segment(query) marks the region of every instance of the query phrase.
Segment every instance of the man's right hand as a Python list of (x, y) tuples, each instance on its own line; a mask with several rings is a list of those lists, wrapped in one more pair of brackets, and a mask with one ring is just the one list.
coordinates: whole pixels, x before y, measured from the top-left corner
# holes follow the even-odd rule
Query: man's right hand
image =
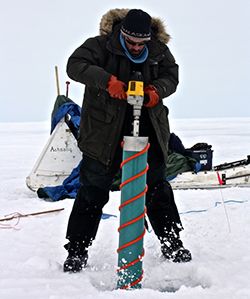
[(109, 80), (107, 85), (108, 91), (111, 97), (113, 98), (117, 98), (125, 100), (127, 100), (127, 96), (125, 92), (126, 89), (127, 91), (127, 87), (125, 83), (121, 81), (118, 80), (116, 76), (112, 75)]

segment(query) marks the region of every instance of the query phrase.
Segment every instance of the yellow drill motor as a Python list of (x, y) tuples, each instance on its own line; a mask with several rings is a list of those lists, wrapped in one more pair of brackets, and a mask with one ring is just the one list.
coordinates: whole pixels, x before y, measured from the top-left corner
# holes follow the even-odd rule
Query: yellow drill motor
[(127, 96), (127, 102), (131, 105), (133, 106), (133, 114), (134, 118), (133, 131), (133, 136), (139, 136), (139, 119), (141, 114), (141, 110), (143, 103), (144, 98), (143, 77), (141, 73), (140, 72), (136, 72), (131, 76), (131, 80), (129, 82), (128, 87), (128, 91), (126, 92)]

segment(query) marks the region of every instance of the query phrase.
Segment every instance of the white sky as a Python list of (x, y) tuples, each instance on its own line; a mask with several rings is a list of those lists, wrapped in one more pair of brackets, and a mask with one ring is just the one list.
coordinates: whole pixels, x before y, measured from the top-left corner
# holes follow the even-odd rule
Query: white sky
[[(49, 120), (57, 94), (55, 75), (55, 65), (59, 68), (60, 90), (62, 95), (66, 93), (66, 81), (69, 80), (65, 71), (67, 60), (71, 53), (89, 37), (97, 35), (99, 31), (99, 23), (102, 15), (112, 8), (140, 8), (146, 11), (152, 16), (162, 18), (172, 38), (169, 46), (171, 51), (180, 67), (180, 83), (176, 93), (163, 102), (170, 108), (170, 118), (241, 117), (250, 117), (250, 111), (250, 61), (249, 57), (250, 49), (250, 0), (244, 0), (178, 0), (110, 1), (56, 0), (0, 0), (0, 51), (1, 59), (0, 96), (1, 122), (36, 121)], [(82, 103), (83, 86), (70, 79), (69, 97), (78, 104)]]

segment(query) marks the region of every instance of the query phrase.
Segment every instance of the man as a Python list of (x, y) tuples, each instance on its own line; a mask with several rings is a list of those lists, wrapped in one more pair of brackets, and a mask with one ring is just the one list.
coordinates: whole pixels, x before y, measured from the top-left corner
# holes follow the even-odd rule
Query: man
[(148, 155), (149, 170), (147, 174), (148, 191), (146, 195), (147, 214), (154, 231), (160, 240), (162, 253), (166, 258), (176, 262), (186, 262), (191, 260), (191, 253), (184, 248), (179, 236), (182, 227), (171, 187), (165, 179), (169, 135), (168, 110), (163, 104), (163, 99), (174, 93), (178, 84), (178, 67), (166, 44), (171, 37), (166, 33), (163, 23), (158, 19), (153, 19), (144, 11), (135, 9), (131, 10), (115, 9), (104, 15), (100, 24), (100, 35), (89, 39), (74, 52), (69, 59), (67, 67), (67, 72), (70, 78), (85, 85), (85, 89), (79, 133), (78, 144), (83, 154), (83, 158), (80, 168), (80, 181), (82, 185), (79, 190), (69, 220), (66, 238), (70, 241), (65, 247), (68, 251), (68, 256), (64, 264), (64, 271), (78, 272), (86, 265), (88, 256), (88, 248), (95, 238), (102, 213), (102, 209), (109, 199), (109, 191), (114, 177), (118, 172), (122, 158), (121, 142), (124, 136), (131, 136), (133, 117), (133, 108), (128, 103), (126, 93), (127, 86), (133, 72), (138, 71), (142, 73), (144, 81), (144, 105), (141, 112), (140, 125), (140, 136), (148, 136), (150, 144)]

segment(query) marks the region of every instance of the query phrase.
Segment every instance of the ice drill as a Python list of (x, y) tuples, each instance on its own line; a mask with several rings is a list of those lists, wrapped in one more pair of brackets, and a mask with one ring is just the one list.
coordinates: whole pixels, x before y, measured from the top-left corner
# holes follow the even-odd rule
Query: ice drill
[(143, 86), (143, 78), (140, 72), (135, 72), (132, 77), (128, 87), (127, 96), (128, 103), (133, 106), (133, 113), (134, 117), (133, 128), (133, 136), (124, 136), (123, 143), (123, 161), (121, 165), (122, 171), (122, 182), (120, 186), (121, 192), (121, 204), (119, 208), (120, 212), (119, 242), (118, 255), (118, 277), (117, 288), (122, 289), (126, 289), (131, 288), (136, 289), (141, 288), (141, 281), (143, 276), (142, 259), (144, 255), (143, 238), (145, 233), (144, 218), (146, 212), (145, 201), (145, 195), (147, 191), (146, 178), (146, 173), (148, 169), (147, 158), (147, 151), (149, 147), (148, 137), (139, 137), (139, 127), (141, 111), (144, 97)]

